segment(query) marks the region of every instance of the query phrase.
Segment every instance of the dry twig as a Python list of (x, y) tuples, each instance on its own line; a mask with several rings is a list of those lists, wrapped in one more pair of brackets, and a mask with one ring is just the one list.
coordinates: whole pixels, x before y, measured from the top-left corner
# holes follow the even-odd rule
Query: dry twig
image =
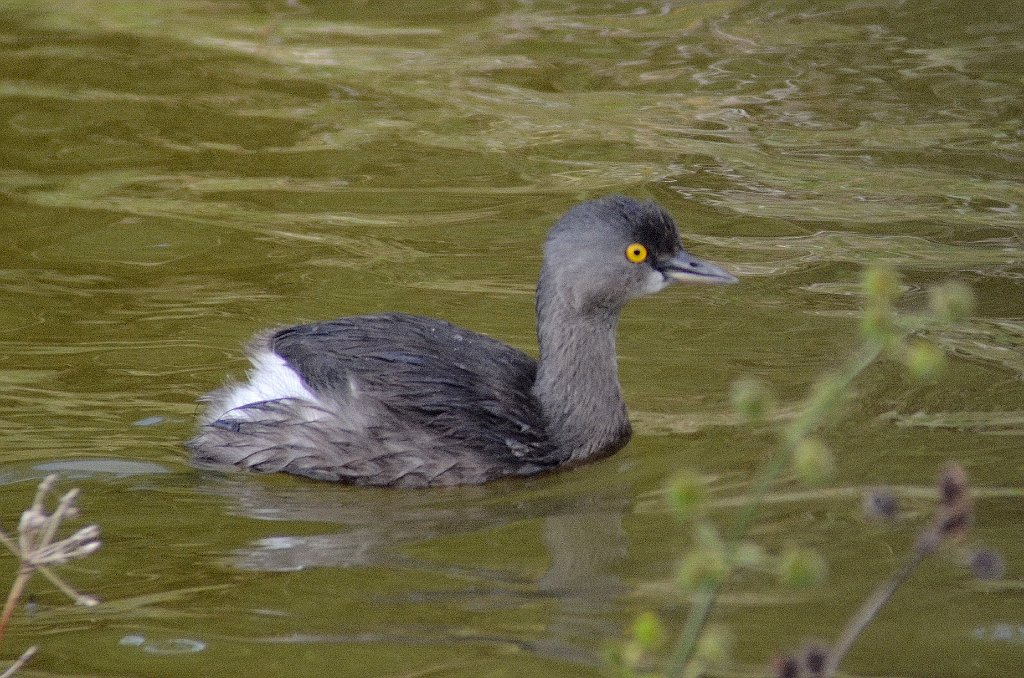
[[(99, 602), (96, 598), (79, 593), (52, 571), (50, 567), (93, 554), (100, 546), (98, 525), (90, 525), (80, 529), (65, 539), (55, 540), (62, 521), (77, 517), (79, 512), (75, 504), (79, 493), (79, 489), (72, 489), (62, 496), (52, 514), (46, 514), (44, 502), (57, 479), (57, 475), (49, 475), (39, 484), (32, 506), (23, 512), (19, 522), (17, 542), (0, 528), (0, 542), (18, 558), (20, 563), (18, 572), (0, 616), (0, 641), (2, 641), (15, 609), (32, 575), (38, 570), (78, 605), (94, 606)], [(4, 678), (11, 675), (27, 662), (37, 649), (33, 645), (0, 676)]]

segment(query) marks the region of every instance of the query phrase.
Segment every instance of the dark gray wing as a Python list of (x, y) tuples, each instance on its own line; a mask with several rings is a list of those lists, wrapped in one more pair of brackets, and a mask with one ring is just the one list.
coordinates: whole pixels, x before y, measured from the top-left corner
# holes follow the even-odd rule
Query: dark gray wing
[(442, 321), (403, 314), (382, 314), (351, 317), (282, 329), (269, 337), (267, 346), (287, 361), (316, 395), (341, 404), (364, 398), (388, 409), (388, 421), (398, 420), (427, 434), (422, 439), (435, 440), (449, 452), (474, 456), (486, 463), (528, 464), (543, 467), (554, 466), (564, 460), (547, 438), (540, 409), (531, 392), (536, 370), (535, 360), (509, 345)]

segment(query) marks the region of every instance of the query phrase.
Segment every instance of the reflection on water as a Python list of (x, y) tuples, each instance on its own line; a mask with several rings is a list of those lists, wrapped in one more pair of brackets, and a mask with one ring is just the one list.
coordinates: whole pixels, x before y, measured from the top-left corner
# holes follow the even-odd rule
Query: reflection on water
[[(756, 671), (775, 651), (834, 631), (913, 539), (913, 524), (882, 534), (855, 518), (863, 488), (892, 483), (922, 511), (933, 470), (950, 457), (961, 459), (979, 486), (977, 539), (1006, 553), (1009, 580), (983, 594), (947, 564), (936, 563), (867, 635), (848, 668), (861, 674), (1004, 676), (1019, 666), (1019, 609), (1024, 306), (1023, 19), (1016, 3), (743, 1), (391, 3), (7, 0), (0, 15), (0, 481), (5, 486), (0, 521), (9, 526), (31, 498), (32, 480), (54, 468), (83, 485), (85, 514), (104, 528), (105, 548), (73, 578), (108, 602), (92, 613), (58, 608), (39, 590), (40, 613), (13, 625), (14, 645), (42, 644), (32, 668), (64, 675), (226, 675), (595, 674), (595, 658), (642, 609), (657, 609), (677, 625), (689, 604), (670, 582), (691, 536), (662, 508), (661, 487), (676, 469), (690, 465), (710, 480), (716, 515), (729, 516), (768, 442), (738, 426), (727, 405), (728, 383), (743, 373), (771, 379), (784, 397), (798, 396), (851, 345), (861, 301), (856, 284), (862, 265), (883, 259), (902, 268), (907, 310), (925, 305), (927, 286), (950, 277), (972, 284), (980, 301), (975, 319), (930, 336), (955, 357), (944, 380), (911, 384), (891, 365), (866, 374), (859, 396), (826, 436), (840, 458), (839, 484), (810, 492), (786, 485), (771, 497), (757, 537), (770, 550), (794, 541), (822, 549), (834, 575), (824, 588), (796, 596), (760, 578), (735, 582), (719, 614), (737, 633), (738, 670)], [(246, 368), (239, 347), (259, 327), (389, 309), (440, 316), (534, 351), (532, 293), (544, 231), (571, 203), (611, 191), (655, 198), (677, 216), (689, 246), (743, 276), (730, 290), (675, 289), (627, 308), (619, 336), (620, 373), (638, 434), (626, 451), (593, 466), (546, 478), (440, 492), (371, 492), (272, 478), (201, 473), (189, 468), (180, 442), (192, 432), (196, 396)]]
[[(621, 523), (626, 497), (622, 487), (578, 498), (546, 495), (525, 501), (503, 502), (471, 487), (440, 493), (354, 490), (355, 497), (295, 488), (280, 491), (229, 477), (205, 490), (228, 499), (231, 511), (260, 521), (316, 523), (316, 534), (274, 534), (235, 550), (229, 557), (229, 567), (266, 572), (295, 572), (313, 568), (390, 568), (457, 580), (467, 585), (464, 590), (436, 592), (397, 589), (381, 594), (389, 606), (427, 602), (499, 613), (531, 601), (543, 603), (552, 616), (548, 631), (540, 637), (513, 635), (488, 640), (509, 642), (536, 653), (593, 665), (598, 659), (589, 647), (589, 639), (617, 634), (618, 624), (608, 613), (628, 587), (616, 572), (628, 556), (628, 540)], [(535, 582), (514, 572), (514, 564), (500, 561), (485, 565), (459, 561), (459, 556), (442, 557), (434, 547), (422, 548), (434, 541), (468, 541), (486, 545), (491, 535), (524, 528), (541, 532), (543, 557), (549, 562)], [(435, 641), (436, 631), (426, 628), (416, 642)]]

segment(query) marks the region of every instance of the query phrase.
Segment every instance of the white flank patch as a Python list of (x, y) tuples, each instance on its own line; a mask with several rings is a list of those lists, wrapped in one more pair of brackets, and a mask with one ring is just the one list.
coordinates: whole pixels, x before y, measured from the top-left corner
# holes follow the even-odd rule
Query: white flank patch
[(248, 383), (238, 384), (225, 397), (220, 405), (224, 413), (243, 406), (264, 401), (293, 398), (303, 399), (318, 405), (318, 400), (309, 390), (295, 371), (291, 369), (281, 357), (271, 352), (263, 352), (250, 358), (254, 368), (248, 371)]

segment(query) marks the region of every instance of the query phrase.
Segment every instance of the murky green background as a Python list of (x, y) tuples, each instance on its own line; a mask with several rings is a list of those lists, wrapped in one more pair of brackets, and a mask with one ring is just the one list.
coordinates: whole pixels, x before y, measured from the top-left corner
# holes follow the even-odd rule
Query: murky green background
[[(43, 648), (26, 675), (590, 676), (636, 612), (651, 608), (678, 625), (688, 604), (670, 582), (690, 537), (663, 507), (660, 489), (677, 468), (693, 467), (708, 476), (723, 520), (770, 442), (764, 433), (737, 426), (728, 406), (728, 385), (741, 374), (761, 375), (795, 398), (855, 344), (859, 272), (868, 261), (890, 260), (906, 275), (906, 307), (924, 305), (923, 286), (952, 278), (968, 282), (979, 296), (977, 317), (934, 338), (956, 356), (942, 381), (915, 384), (891, 363), (870, 371), (845, 419), (826, 435), (839, 456), (840, 478), (824, 492), (784, 483), (755, 534), (771, 550), (792, 542), (821, 548), (833, 571), (824, 587), (793, 594), (767, 576), (745, 575), (731, 587), (716, 615), (737, 634), (735, 674), (758, 675), (771, 655), (815, 636), (831, 639), (868, 590), (899, 563), (929, 507), (928, 488), (941, 462), (960, 458), (980, 488), (975, 541), (1005, 551), (1008, 580), (991, 586), (970, 581), (951, 553), (928, 564), (865, 636), (845, 667), (855, 675), (1010, 677), (1024, 667), (1024, 503), (1024, 4), (1007, 0), (455, 2), (5, 0), (0, 12), (0, 522), (11, 530), (43, 473), (59, 469), (83, 489), (85, 517), (103, 526), (104, 549), (65, 571), (77, 585), (107, 601), (96, 612), (74, 609), (40, 580), (33, 587), (39, 610), (17, 617), (1, 654), (12, 658), (31, 642)], [(252, 332), (264, 326), (389, 309), (440, 316), (534, 351), (532, 293), (545, 228), (573, 202), (613, 192), (655, 198), (675, 214), (692, 249), (741, 274), (742, 284), (723, 289), (676, 288), (628, 308), (620, 330), (621, 377), (639, 435), (617, 457), (568, 473), (477, 488), (421, 492), (361, 490), (284, 478), (200, 473), (189, 467), (181, 443), (192, 432), (196, 396), (245, 368), (239, 348)], [(864, 523), (859, 509), (862, 490), (884, 482), (900, 487), (908, 513), (891, 532)]]

